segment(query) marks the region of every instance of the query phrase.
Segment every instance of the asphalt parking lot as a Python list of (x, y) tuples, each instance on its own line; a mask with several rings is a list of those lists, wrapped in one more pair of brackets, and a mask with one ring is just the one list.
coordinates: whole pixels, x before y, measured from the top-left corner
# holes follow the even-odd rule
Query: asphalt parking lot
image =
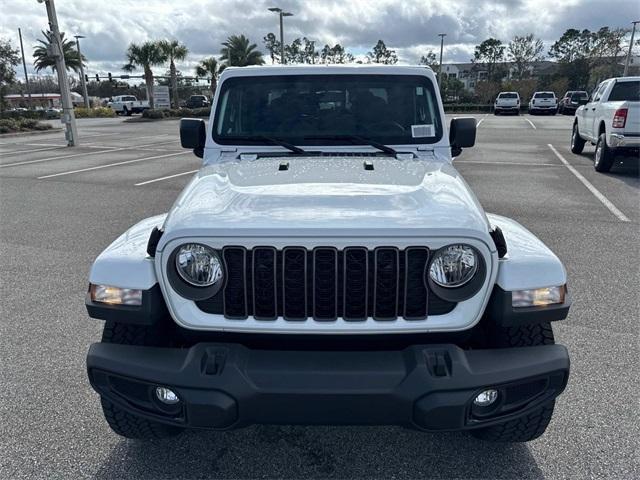
[(479, 115), (478, 145), (454, 160), (487, 211), (512, 217), (532, 230), (557, 253), (567, 267), (574, 304), (568, 319), (555, 325), (556, 340), (569, 348), (573, 371), (567, 391), (558, 400), (553, 420), (545, 436), (528, 444), (500, 445), (484, 443), (460, 433), (429, 434), (388, 427), (314, 427), (260, 426), (227, 433), (195, 432), (167, 441), (143, 443), (121, 439), (109, 430), (102, 416), (98, 399), (87, 383), (84, 364), (87, 346), (100, 338), (102, 322), (87, 318), (84, 302), (89, 268), (94, 258), (118, 235), (139, 219), (167, 211), (201, 161), (179, 146), (177, 122), (123, 123), (123, 118), (80, 120), (81, 147), (65, 149), (62, 132), (22, 137), (0, 137), (0, 421), (0, 478), (276, 478), (633, 478), (640, 470), (638, 451), (640, 272), (640, 183), (637, 159), (625, 159), (606, 175), (593, 171), (593, 146), (574, 156), (568, 148), (572, 117), (515, 116), (511, 117)]

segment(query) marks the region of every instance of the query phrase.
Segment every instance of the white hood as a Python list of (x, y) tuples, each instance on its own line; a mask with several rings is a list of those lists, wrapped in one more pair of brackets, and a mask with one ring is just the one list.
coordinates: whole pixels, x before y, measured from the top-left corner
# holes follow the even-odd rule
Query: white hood
[[(382, 235), (407, 236), (456, 235), (487, 239), (489, 227), (484, 211), (460, 175), (450, 163), (440, 160), (399, 160), (390, 157), (338, 156), (327, 157), (274, 157), (221, 163), (204, 167), (180, 195), (166, 219), (161, 245), (175, 238), (194, 236), (259, 236), (316, 235), (320, 232), (334, 236), (351, 236)], [(373, 164), (373, 170), (365, 170), (365, 162)]]

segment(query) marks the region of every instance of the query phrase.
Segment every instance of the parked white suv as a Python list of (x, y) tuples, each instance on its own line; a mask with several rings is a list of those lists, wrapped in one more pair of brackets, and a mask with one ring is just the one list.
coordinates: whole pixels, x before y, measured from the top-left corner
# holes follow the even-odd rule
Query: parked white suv
[(571, 149), (573, 153), (581, 154), (587, 141), (596, 145), (594, 160), (594, 168), (600, 172), (608, 172), (611, 168), (617, 155), (624, 155), (633, 154), (637, 160), (640, 145), (640, 77), (611, 78), (600, 83), (593, 93), (588, 103), (577, 108), (571, 139)]
[(530, 101), (529, 100), (528, 110), (531, 115), (539, 113), (548, 113), (555, 115), (558, 109), (558, 102), (555, 93), (551, 91), (539, 91), (534, 93)]
[(497, 115), (501, 113), (514, 113), (518, 116), (520, 109), (520, 98), (518, 92), (500, 92), (496, 98), (494, 105), (494, 114)]
[(89, 316), (106, 320), (101, 343), (91, 345), (87, 358), (88, 374), (112, 430), (125, 437), (145, 438), (175, 435), (186, 428), (231, 429), (254, 424), (339, 424), (402, 425), (429, 431), (468, 430), (478, 437), (495, 441), (527, 441), (542, 435), (551, 419), (555, 399), (565, 388), (569, 374), (568, 350), (554, 343), (551, 321), (565, 319), (570, 305), (565, 267), (546, 245), (514, 220), (486, 213), (451, 161), (475, 142), (475, 119), (455, 117), (447, 127), (434, 73), (428, 68), (392, 66), (282, 66), (227, 68), (221, 76), (208, 125), (201, 119), (182, 119), (180, 130), (181, 142), (205, 162), (167, 213), (141, 221), (109, 246), (93, 263), (86, 301)]

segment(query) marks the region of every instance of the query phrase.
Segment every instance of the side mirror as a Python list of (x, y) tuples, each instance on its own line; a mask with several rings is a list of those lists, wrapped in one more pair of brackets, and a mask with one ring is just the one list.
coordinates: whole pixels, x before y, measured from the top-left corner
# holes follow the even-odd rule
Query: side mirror
[(466, 117), (464, 118), (454, 118), (451, 122), (449, 132), (449, 137), (451, 148), (451, 152), (453, 157), (459, 156), (463, 148), (474, 147), (476, 136), (476, 121), (474, 118)]
[(183, 118), (180, 123), (180, 134), (181, 146), (184, 148), (193, 149), (195, 155), (202, 159), (204, 153), (204, 149), (206, 142), (206, 126), (204, 121), (199, 119)]

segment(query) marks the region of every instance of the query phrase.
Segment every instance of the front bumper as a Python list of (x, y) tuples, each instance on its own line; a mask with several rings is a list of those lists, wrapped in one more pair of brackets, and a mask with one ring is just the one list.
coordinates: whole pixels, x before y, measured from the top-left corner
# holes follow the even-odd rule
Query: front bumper
[(611, 148), (640, 148), (640, 134), (623, 134), (611, 133), (609, 136), (609, 141), (608, 143)]
[[(255, 424), (333, 424), (400, 425), (427, 430), (459, 430), (487, 426), (519, 417), (558, 396), (565, 388), (569, 373), (569, 357), (565, 348), (559, 345), (487, 350), (463, 350), (452, 344), (414, 346), (398, 351), (287, 351), (253, 350), (238, 344), (201, 343), (187, 349), (160, 348), (98, 343), (91, 346), (87, 359), (88, 375), (94, 390), (127, 411), (159, 422), (191, 428), (230, 429)], [(492, 406), (481, 410), (471, 404), (478, 392), (489, 387), (499, 390), (499, 400)], [(181, 401), (175, 406), (162, 405), (154, 395), (156, 386), (167, 386), (177, 393)]]

